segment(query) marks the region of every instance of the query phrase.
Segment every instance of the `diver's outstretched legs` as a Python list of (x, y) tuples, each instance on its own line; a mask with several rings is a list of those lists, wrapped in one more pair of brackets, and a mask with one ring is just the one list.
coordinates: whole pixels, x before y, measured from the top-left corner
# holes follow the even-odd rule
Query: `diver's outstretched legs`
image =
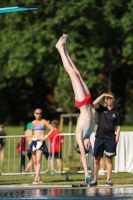
[(77, 68), (75, 67), (73, 68), (71, 60), (69, 56), (68, 57), (68, 52), (66, 50), (66, 40), (68, 36), (69, 35), (64, 34), (63, 35), (59, 40), (56, 45), (56, 47), (58, 50), (61, 56), (61, 57), (63, 64), (63, 65), (65, 69), (69, 75), (71, 80), (74, 92), (76, 100), (78, 101), (82, 101), (86, 96), (86, 92), (82, 83), (78, 75), (75, 70)]
[(78, 76), (81, 82), (86, 93), (86, 94), (90, 94), (90, 92), (87, 86), (81, 76), (78, 70), (74, 64), (71, 58), (68, 53), (66, 46), (65, 44), (64, 47), (65, 53), (71, 65)]

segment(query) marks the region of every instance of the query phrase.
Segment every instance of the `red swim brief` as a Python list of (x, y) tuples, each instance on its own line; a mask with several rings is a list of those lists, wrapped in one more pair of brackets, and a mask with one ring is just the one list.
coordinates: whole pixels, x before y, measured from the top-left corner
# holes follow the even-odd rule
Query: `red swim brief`
[(85, 105), (90, 104), (92, 105), (93, 104), (92, 99), (90, 94), (86, 94), (86, 96), (84, 100), (80, 102), (75, 99), (75, 103), (78, 108), (80, 108)]

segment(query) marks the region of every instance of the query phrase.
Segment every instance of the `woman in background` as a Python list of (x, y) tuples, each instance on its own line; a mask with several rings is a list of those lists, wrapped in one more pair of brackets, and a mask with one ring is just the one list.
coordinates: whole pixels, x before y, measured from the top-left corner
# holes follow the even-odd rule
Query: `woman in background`
[[(34, 114), (35, 120), (32, 121), (32, 129), (33, 133), (31, 147), (33, 161), (36, 172), (35, 178), (33, 184), (40, 184), (42, 183), (40, 175), (41, 166), (41, 162), (44, 149), (44, 141), (54, 130), (53, 126), (46, 120), (44, 119), (42, 119), (42, 109), (38, 108), (36, 110), (35, 108)], [(47, 127), (49, 130), (48, 134), (47, 135), (45, 134), (46, 130)]]

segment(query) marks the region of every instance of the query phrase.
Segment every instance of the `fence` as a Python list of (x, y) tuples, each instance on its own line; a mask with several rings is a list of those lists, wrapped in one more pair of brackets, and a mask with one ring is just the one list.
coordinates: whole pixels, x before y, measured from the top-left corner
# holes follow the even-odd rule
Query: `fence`
[[(1, 172), (0, 170), (1, 175), (14, 175), (27, 174), (27, 171), (26, 173), (24, 167), (21, 173), (20, 166), (20, 154), (17, 153), (17, 146), (20, 141), (21, 138), (24, 137), (28, 137), (23, 135), (18, 135), (16, 136), (0, 136), (0, 138), (4, 138), (6, 142), (4, 149), (4, 160), (2, 164), (1, 165)], [(79, 173), (83, 173), (83, 168), (80, 159), (80, 155), (75, 152), (73, 147), (76, 145), (75, 134), (73, 133), (62, 133), (64, 134), (59, 134), (64, 136), (64, 142), (62, 146), (62, 169), (63, 167), (62, 173), (67, 173), (67, 171), (71, 171)], [(44, 174), (48, 172), (49, 170), (49, 164), (50, 158), (46, 159), (45, 156), (43, 156), (41, 170), (41, 174)], [(57, 170), (56, 162), (53, 154), (53, 164), (54, 172), (57, 173), (58, 173), (58, 168)], [(25, 154), (25, 161), (27, 165), (28, 159), (28, 158)], [(35, 174), (34, 170), (33, 172), (29, 172), (29, 174)], [(48, 150), (49, 148), (49, 142), (47, 142)], [(57, 136), (55, 136), (54, 140), (55, 140)]]
[[(23, 135), (19, 135), (17, 136), (0, 136), (0, 138), (5, 138), (6, 142), (4, 149), (4, 159), (3, 163), (0, 164), (1, 169), (0, 170), (1, 175), (11, 175), (28, 174), (26, 173), (24, 168), (22, 172), (20, 170), (20, 156), (17, 152), (16, 149), (21, 137), (28, 137)], [(123, 172), (133, 172), (133, 153), (132, 155), (133, 149), (132, 143), (133, 139), (133, 133), (131, 132), (121, 132), (120, 140), (117, 147), (117, 155), (114, 160), (114, 167), (113, 171), (116, 172), (120, 171)], [(73, 147), (76, 145), (75, 133), (62, 133), (64, 134), (59, 134), (64, 136), (64, 142), (62, 146), (62, 169), (63, 167), (62, 173), (84, 173), (82, 164), (80, 159), (80, 155), (75, 152)], [(41, 170), (41, 174), (45, 174), (45, 173), (49, 172), (49, 163), (50, 159), (43, 156)], [(58, 174), (58, 168), (57, 170), (56, 162), (53, 155), (53, 164), (54, 172)], [(91, 137), (91, 141), (93, 147), (94, 146), (95, 134), (96, 133), (92, 133)], [(28, 161), (28, 156), (25, 156), (26, 165)], [(90, 172), (90, 166), (88, 161), (88, 168)], [(29, 172), (29, 174), (35, 174), (34, 170), (33, 172)], [(47, 144), (49, 150), (49, 141)]]

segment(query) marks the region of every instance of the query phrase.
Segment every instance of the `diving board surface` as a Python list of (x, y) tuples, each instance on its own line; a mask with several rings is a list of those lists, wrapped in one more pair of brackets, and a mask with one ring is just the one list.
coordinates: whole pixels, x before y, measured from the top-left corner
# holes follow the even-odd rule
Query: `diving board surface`
[(23, 7), (19, 6), (14, 6), (16, 7), (10, 7), (0, 8), (0, 13), (5, 13), (14, 12), (25, 11), (36, 10), (39, 8), (35, 7), (25, 7), (21, 6)]

